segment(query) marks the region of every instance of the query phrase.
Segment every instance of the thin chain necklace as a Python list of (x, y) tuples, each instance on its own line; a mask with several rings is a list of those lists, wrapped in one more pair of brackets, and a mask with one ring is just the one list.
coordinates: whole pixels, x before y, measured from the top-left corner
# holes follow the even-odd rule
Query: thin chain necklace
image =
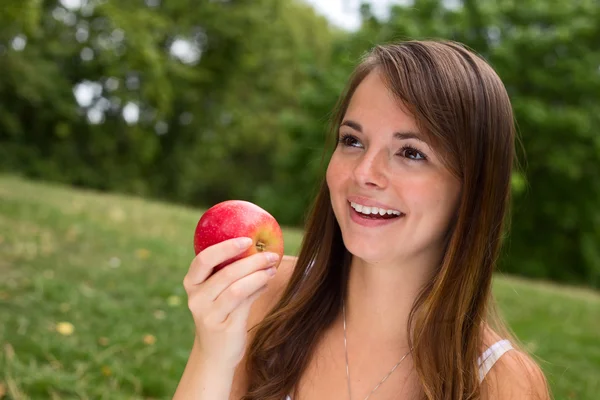
[[(346, 370), (347, 380), (347, 384), (349, 400), (352, 400), (350, 385), (349, 367), (348, 358), (347, 346), (346, 331), (346, 322), (345, 303), (342, 299), (343, 309), (344, 344), (345, 348)], [(373, 389), (367, 396), (364, 400), (367, 400), (394, 371), (411, 352), (412, 350), (411, 348), (400, 360), (388, 373)]]

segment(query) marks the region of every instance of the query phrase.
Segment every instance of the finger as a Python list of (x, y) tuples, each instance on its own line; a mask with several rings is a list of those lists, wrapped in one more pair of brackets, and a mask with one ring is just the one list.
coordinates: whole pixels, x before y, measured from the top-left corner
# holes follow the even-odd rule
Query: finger
[[(271, 259), (268, 252), (263, 253), (259, 253), (246, 257), (231, 264), (216, 273), (200, 284), (185, 288), (188, 294), (188, 305), (193, 312), (202, 313), (213, 308), (213, 303), (218, 296), (226, 289), (236, 281), (249, 275), (255, 272), (276, 266), (279, 258), (277, 254), (271, 253), (272, 257)], [(216, 322), (222, 322), (222, 319)]]
[(225, 320), (225, 323), (245, 329), (247, 324), (248, 318), (252, 304), (267, 290), (266, 286), (260, 289), (253, 294), (245, 300), (231, 312)]
[(275, 253), (265, 252), (251, 255), (235, 262), (220, 270), (202, 284), (206, 287), (205, 292), (208, 301), (213, 301), (227, 288), (235, 282), (257, 271), (271, 267), (275, 267), (279, 260), (279, 256)]
[(237, 238), (229, 239), (210, 246), (198, 253), (192, 262), (185, 280), (192, 285), (204, 282), (212, 273), (214, 267), (238, 255), (249, 248), (253, 244), (252, 239), (245, 237), (239, 237)]
[(250, 297), (265, 286), (270, 279), (274, 276), (267, 270), (259, 270), (243, 278), (236, 281), (232, 284), (218, 296), (213, 305), (212, 319), (213, 317), (215, 322), (222, 322), (227, 319), (228, 315), (234, 311), (239, 306)]

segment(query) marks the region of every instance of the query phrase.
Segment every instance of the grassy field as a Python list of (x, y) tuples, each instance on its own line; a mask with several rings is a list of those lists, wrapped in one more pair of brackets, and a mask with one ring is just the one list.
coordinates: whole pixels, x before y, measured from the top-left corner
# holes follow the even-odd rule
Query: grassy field
[[(192, 238), (194, 228), (202, 210), (151, 202), (138, 198), (101, 194), (22, 180), (0, 175), (0, 399), (168, 399), (172, 394), (185, 364), (192, 340), (193, 328), (181, 282), (193, 256)], [(495, 294), (511, 327), (538, 358), (549, 379), (556, 399), (598, 399), (600, 395), (600, 295), (591, 291), (505, 277), (496, 277), (494, 285)], [(301, 238), (301, 232), (285, 228), (286, 254), (295, 254)]]

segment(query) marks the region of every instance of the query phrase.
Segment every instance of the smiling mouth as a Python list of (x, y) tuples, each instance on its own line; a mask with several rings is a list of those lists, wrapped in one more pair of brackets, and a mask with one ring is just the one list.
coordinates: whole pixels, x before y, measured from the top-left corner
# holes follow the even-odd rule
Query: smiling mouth
[(386, 210), (375, 207), (370, 207), (362, 206), (356, 203), (350, 202), (349, 204), (355, 214), (360, 217), (365, 219), (372, 220), (388, 220), (398, 218), (405, 215), (399, 211), (395, 210)]

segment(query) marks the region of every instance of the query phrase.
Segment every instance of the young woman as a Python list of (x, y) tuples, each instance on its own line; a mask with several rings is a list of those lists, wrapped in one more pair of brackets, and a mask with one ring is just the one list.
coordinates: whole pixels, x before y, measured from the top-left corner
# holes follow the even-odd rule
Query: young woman
[(239, 261), (208, 278), (213, 267), (248, 247), (243, 238), (223, 242), (201, 252), (193, 261), (184, 281), (196, 327), (196, 341), (174, 398), (178, 399), (235, 400), (406, 399), (546, 399), (550, 397), (544, 375), (495, 316), (491, 287), (492, 277), (505, 229), (510, 199), (510, 180), (514, 157), (514, 124), (510, 100), (499, 77), (486, 62), (457, 43), (444, 41), (410, 41), (375, 47), (357, 67), (339, 101), (332, 123), (332, 137), (336, 139), (328, 168), (305, 227), (305, 235), (298, 257), (268, 258), (269, 254), (258, 254)]

